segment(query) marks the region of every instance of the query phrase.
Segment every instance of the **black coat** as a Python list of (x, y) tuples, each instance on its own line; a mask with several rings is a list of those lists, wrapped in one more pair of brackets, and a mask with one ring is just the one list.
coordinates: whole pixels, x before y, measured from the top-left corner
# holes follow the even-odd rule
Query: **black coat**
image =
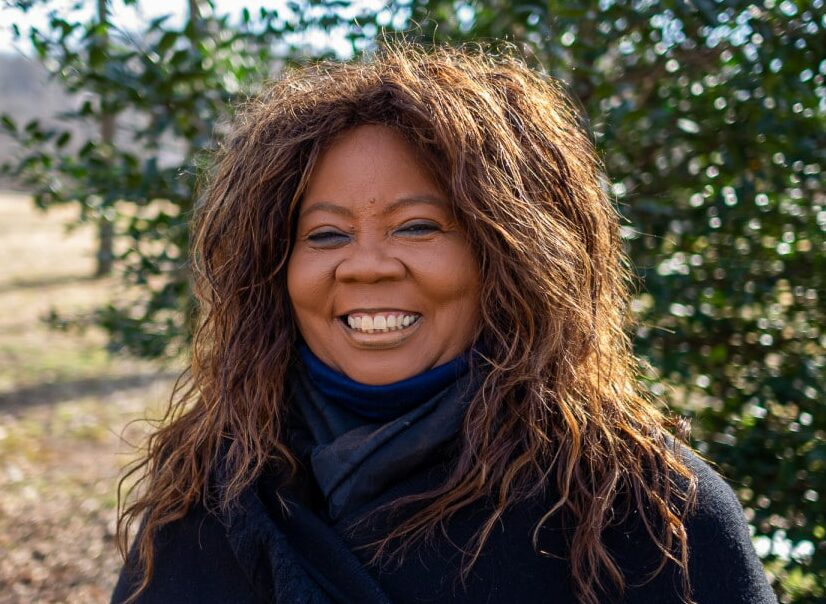
[[(552, 503), (556, 495), (512, 507), (491, 535), (464, 588), (457, 578), (462, 554), (445, 538), (413, 551), (399, 567), (380, 571), (365, 567), (353, 548), (386, 531), (379, 521), (348, 538), (341, 529), (353, 519), (344, 518), (332, 526), (313, 511), (317, 506), (293, 501), (288, 519), (275, 501), (272, 480), (265, 476), (241, 498), (241, 511), (221, 519), (196, 506), (186, 517), (163, 528), (157, 537), (154, 576), (147, 590), (138, 598), (138, 603), (315, 603), (327, 602), (376, 603), (514, 603), (550, 602), (562, 604), (575, 602), (566, 560), (536, 555), (531, 542), (532, 528)], [(698, 507), (686, 524), (690, 550), (690, 576), (697, 604), (777, 603), (752, 545), (742, 509), (730, 487), (702, 461), (688, 453), (686, 461), (699, 480)], [(606, 596), (604, 602), (678, 603), (679, 578), (671, 564), (652, 581), (639, 586), (660, 557), (641, 523), (633, 521), (605, 532), (606, 542), (624, 572), (628, 587), (623, 599)], [(444, 478), (445, 466), (431, 466), (389, 489), (368, 508), (403, 494), (418, 492)], [(485, 516), (485, 506), (479, 503), (458, 512), (448, 525), (448, 536), (454, 544), (464, 545)], [(540, 534), (541, 548), (560, 553), (565, 530), (553, 519)], [(125, 568), (113, 595), (113, 603), (122, 602), (130, 592), (134, 579)]]

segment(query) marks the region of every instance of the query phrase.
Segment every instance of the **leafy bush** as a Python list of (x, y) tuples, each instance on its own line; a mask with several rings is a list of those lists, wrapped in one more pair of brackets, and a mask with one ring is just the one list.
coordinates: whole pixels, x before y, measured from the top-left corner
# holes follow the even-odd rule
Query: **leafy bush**
[[(349, 23), (343, 16), (348, 2), (291, 4), (292, 20), (264, 11), (253, 17), (246, 11), (238, 24), (212, 14), (177, 30), (156, 19), (138, 36), (119, 38), (104, 25), (72, 23), (55, 16), (47, 34), (35, 30), (30, 36), (41, 58), (51, 60), (68, 89), (94, 93), (77, 116), (141, 116), (130, 130), (134, 147), (89, 143), (69, 153), (63, 134), (4, 122), (30, 152), (14, 169), (31, 181), (39, 205), (79, 200), (87, 215), (114, 214), (118, 238), (129, 242), (118, 258), (127, 279), (143, 288), (140, 304), (102, 308), (96, 318), (111, 332), (113, 346), (151, 357), (169, 353), (171, 342), (186, 341), (191, 306), (186, 278), (186, 219), (192, 203), (195, 174), (193, 159), (221, 132), (214, 127), (228, 112), (227, 108), (265, 74), (302, 52), (285, 42), (289, 35), (346, 27), (354, 51), (369, 48), (380, 27), (430, 41), (508, 40), (522, 47), (537, 67), (566, 80), (593, 121), (590, 125), (612, 182), (610, 188), (626, 221), (622, 234), (639, 275), (637, 351), (650, 365), (646, 386), (693, 420), (697, 447), (733, 479), (782, 602), (812, 603), (823, 600), (826, 577), (826, 446), (824, 295), (826, 275), (826, 195), (822, 173), (826, 148), (826, 39), (822, 0), (650, 2), (645, 0), (612, 0), (567, 2), (398, 0)], [(181, 148), (174, 162), (162, 163), (159, 152), (173, 139)]]

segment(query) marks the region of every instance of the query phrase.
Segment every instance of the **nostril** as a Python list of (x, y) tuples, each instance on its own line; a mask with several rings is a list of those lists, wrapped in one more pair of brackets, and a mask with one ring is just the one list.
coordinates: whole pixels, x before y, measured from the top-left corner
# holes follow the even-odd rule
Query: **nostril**
[(368, 253), (351, 256), (339, 263), (335, 270), (335, 278), (342, 282), (352, 282), (373, 283), (385, 280), (395, 280), (404, 278), (406, 271), (405, 265), (397, 258), (383, 254)]

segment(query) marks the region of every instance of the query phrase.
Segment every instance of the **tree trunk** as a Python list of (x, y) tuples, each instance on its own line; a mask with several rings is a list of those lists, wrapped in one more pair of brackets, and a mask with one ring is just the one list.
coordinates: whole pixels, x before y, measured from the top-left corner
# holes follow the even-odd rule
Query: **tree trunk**
[[(98, 241), (97, 262), (95, 275), (99, 277), (112, 273), (114, 254), (113, 252), (114, 226), (111, 220), (104, 214), (98, 219)], [(100, 118), (100, 133), (102, 145), (111, 148), (114, 142), (115, 126), (115, 116), (109, 113), (102, 112)], [(108, 20), (108, 13), (107, 0), (98, 0), (98, 19), (101, 24), (106, 24)], [(108, 42), (108, 36), (105, 31), (101, 36), (100, 43), (105, 52)], [(104, 99), (100, 99), (102, 105)]]
[(201, 17), (200, 8), (197, 0), (188, 0), (189, 12), (189, 16), (190, 20), (194, 20), (196, 21)]
[[(201, 0), (188, 0), (189, 36), (192, 50), (198, 49), (198, 44), (204, 36), (209, 35), (209, 29), (205, 23), (204, 14), (201, 7)], [(209, 134), (207, 126), (201, 116), (196, 114), (192, 117), (193, 123), (197, 129), (197, 133), (190, 142), (190, 153), (192, 148), (201, 149), (209, 143)]]

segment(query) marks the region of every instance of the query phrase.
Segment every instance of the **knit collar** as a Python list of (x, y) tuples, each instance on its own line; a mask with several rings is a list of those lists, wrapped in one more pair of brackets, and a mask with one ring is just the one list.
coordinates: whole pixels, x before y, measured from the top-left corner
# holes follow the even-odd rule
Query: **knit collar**
[(367, 420), (385, 422), (398, 417), (429, 400), (468, 371), (468, 353), (461, 355), (453, 360), (406, 379), (385, 385), (369, 385), (358, 382), (332, 369), (324, 363), (302, 342), (297, 347), (299, 355), (314, 385), (326, 400), (339, 406)]

